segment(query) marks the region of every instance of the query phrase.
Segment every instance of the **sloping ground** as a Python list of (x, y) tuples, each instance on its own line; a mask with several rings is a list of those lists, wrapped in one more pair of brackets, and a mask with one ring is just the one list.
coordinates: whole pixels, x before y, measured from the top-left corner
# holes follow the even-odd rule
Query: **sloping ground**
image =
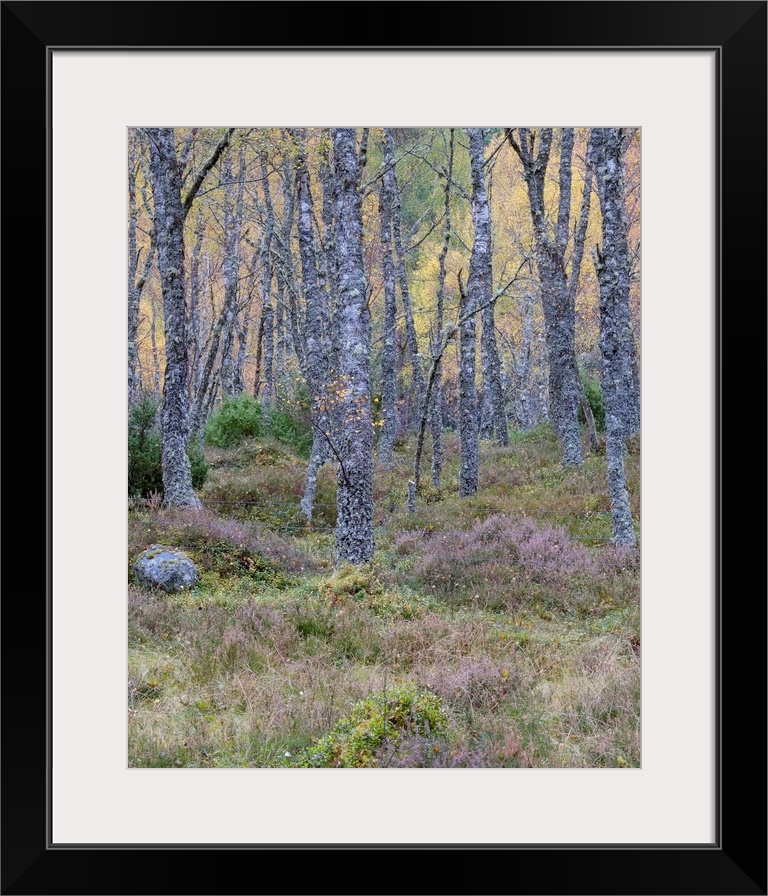
[[(455, 437), (446, 437), (446, 468), (441, 493), (425, 486), (413, 515), (404, 508), (414, 446), (400, 445), (392, 471), (377, 470), (375, 485), (377, 552), (372, 565), (332, 570), (335, 481), (330, 467), (319, 473), (317, 510), (311, 526), (299, 514), (305, 462), (269, 440), (244, 444), (238, 449), (206, 451), (212, 471), (201, 493), (205, 512), (161, 511), (153, 502), (134, 502), (129, 515), (129, 562), (150, 543), (161, 542), (185, 549), (199, 566), (201, 581), (190, 593), (160, 596), (129, 584), (129, 755), (132, 766), (264, 767), (306, 764), (334, 739), (333, 762), (393, 767), (615, 767), (639, 765), (640, 685), (639, 554), (609, 545), (611, 527), (604, 457), (588, 455), (580, 470), (561, 469), (551, 429), (544, 427), (528, 434), (513, 433), (510, 448), (483, 448), (479, 492), (471, 498), (456, 498), (458, 451)], [(379, 713), (375, 726), (360, 717), (360, 707), (389, 707), (388, 694), (429, 694), (446, 722), (436, 727), (398, 714), (397, 725)], [(627, 456), (627, 473), (636, 523), (639, 509), (639, 455)], [(336, 742), (362, 726), (377, 734), (353, 749)]]

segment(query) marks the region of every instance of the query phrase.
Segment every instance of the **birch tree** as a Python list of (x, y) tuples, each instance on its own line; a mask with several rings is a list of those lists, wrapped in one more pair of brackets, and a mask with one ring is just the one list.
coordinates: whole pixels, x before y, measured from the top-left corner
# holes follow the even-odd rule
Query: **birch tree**
[(327, 334), (329, 329), (327, 295), (321, 288), (318, 276), (317, 247), (313, 222), (314, 211), (304, 131), (294, 130), (292, 134), (296, 147), (295, 169), (298, 216), (297, 228), (305, 307), (303, 335), (304, 341), (303, 370), (310, 396), (310, 409), (313, 431), (313, 439), (307, 471), (301, 508), (308, 521), (312, 516), (317, 474), (324, 462), (332, 457), (332, 442), (334, 435), (332, 431), (328, 387), (329, 349)]
[(390, 191), (392, 207), (392, 228), (397, 278), (403, 310), (407, 342), (407, 350), (411, 361), (413, 390), (415, 399), (414, 404), (415, 408), (420, 409), (426, 388), (419, 349), (408, 282), (405, 257), (406, 253), (402, 236), (402, 208), (399, 185), (397, 180), (394, 137), (391, 129), (384, 129), (385, 149), (384, 161), (385, 167), (384, 178)]
[(591, 134), (591, 156), (594, 167), (602, 215), (602, 246), (596, 246), (593, 257), (599, 283), (601, 371), (601, 385), (605, 410), (607, 473), (613, 518), (614, 540), (617, 544), (634, 545), (635, 540), (623, 459), (624, 443), (630, 424), (626, 406), (631, 402), (634, 379), (632, 369), (631, 330), (629, 314), (629, 266), (624, 185), (624, 142), (627, 137), (623, 128), (594, 128)]
[[(477, 307), (472, 300), (478, 293), (477, 289), (465, 289), (460, 272), (458, 278), (460, 297), (460, 311), (461, 321), (459, 343), (460, 362), (459, 371), (459, 428), (460, 450), (459, 496), (473, 495), (477, 490), (479, 478), (479, 457), (478, 434), (479, 426), (476, 387), (476, 313)], [(470, 269), (470, 281), (474, 274)]]
[(192, 486), (190, 465), (187, 453), (187, 385), (188, 367), (186, 322), (187, 314), (185, 292), (184, 222), (195, 197), (208, 173), (228, 144), (233, 129), (228, 129), (194, 179), (184, 200), (181, 195), (182, 183), (182, 168), (176, 154), (173, 128), (147, 128), (150, 147), (150, 166), (154, 203), (154, 225), (157, 242), (158, 261), (163, 299), (166, 362), (163, 389), (162, 428), (162, 463), (165, 506), (202, 506)]
[(482, 405), (480, 412), (480, 434), (489, 438), (495, 436), (498, 444), (504, 446), (509, 444), (508, 429), (504, 406), (500, 359), (495, 334), (495, 303), (491, 299), (493, 289), (492, 274), (491, 219), (485, 180), (483, 131), (479, 128), (468, 128), (467, 133), (469, 140), (472, 186), (471, 204), (474, 234), (468, 286), (470, 303), (475, 307), (482, 307), (481, 362), (483, 378)]
[(445, 307), (446, 262), (451, 239), (452, 220), (451, 215), (451, 184), (453, 176), (455, 129), (451, 128), (449, 137), (448, 156), (444, 194), (444, 215), (443, 240), (438, 261), (438, 280), (436, 300), (436, 330), (432, 350), (435, 369), (432, 376), (433, 384), (430, 399), (430, 425), (432, 433), (433, 451), (431, 470), (431, 483), (433, 487), (439, 489), (441, 485), (443, 454), (442, 373), (442, 351), (441, 338), (444, 325)]
[(537, 266), (541, 285), (549, 367), (550, 413), (561, 446), (562, 462), (565, 466), (581, 465), (582, 451), (578, 415), (581, 387), (575, 356), (574, 339), (575, 312), (568, 287), (565, 263), (565, 254), (568, 243), (571, 189), (571, 162), (574, 135), (572, 128), (563, 128), (561, 145), (558, 212), (554, 228), (549, 222), (545, 206), (545, 182), (553, 136), (553, 128), (543, 128), (538, 132), (519, 127), (517, 140), (511, 128), (507, 132), (508, 140), (521, 161), (528, 194), (533, 227)]
[(335, 206), (336, 244), (340, 292), (338, 325), (341, 349), (339, 360), (341, 403), (340, 425), (337, 439), (338, 465), (336, 560), (358, 564), (371, 561), (374, 550), (373, 500), (373, 431), (370, 402), (370, 370), (371, 324), (362, 246), (362, 223), (360, 185), (361, 166), (353, 127), (332, 129), (333, 155), (336, 186)]
[(128, 399), (129, 405), (135, 400), (139, 385), (138, 376), (138, 350), (139, 310), (142, 293), (150, 274), (155, 255), (156, 243), (154, 226), (151, 228), (149, 244), (142, 260), (142, 249), (138, 247), (137, 231), (138, 222), (137, 176), (140, 171), (140, 159), (145, 150), (140, 133), (135, 131), (131, 133), (129, 148), (128, 188), (129, 198), (128, 267)]
[(396, 376), (396, 307), (395, 274), (392, 240), (392, 210), (393, 206), (392, 183), (394, 176), (394, 153), (391, 148), (390, 141), (385, 140), (384, 157), (387, 168), (380, 182), (379, 193), (379, 208), (384, 296), (384, 313), (381, 364), (382, 387), (381, 406), (382, 423), (378, 443), (378, 454), (380, 462), (387, 467), (391, 467), (393, 460), (393, 451), (396, 423), (396, 401), (397, 397)]
[(233, 358), (234, 338), (237, 327), (238, 307), (238, 300), (240, 292), (240, 241), (243, 212), (244, 186), (246, 165), (244, 144), (240, 154), (238, 174), (233, 182), (232, 159), (228, 156), (223, 167), (223, 185), (227, 193), (224, 214), (224, 256), (222, 269), (225, 295), (224, 301), (228, 311), (227, 322), (225, 328), (221, 362), (221, 376), (222, 392), (225, 397), (231, 397), (236, 394), (236, 358)]

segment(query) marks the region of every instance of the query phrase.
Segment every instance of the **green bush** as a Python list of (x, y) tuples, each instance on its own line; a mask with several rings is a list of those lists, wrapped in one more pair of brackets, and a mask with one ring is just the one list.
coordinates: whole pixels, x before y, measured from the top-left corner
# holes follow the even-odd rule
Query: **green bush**
[(385, 743), (396, 744), (406, 735), (436, 735), (445, 732), (447, 719), (440, 696), (428, 690), (406, 686), (384, 694), (375, 695), (354, 705), (349, 715), (341, 719), (330, 732), (298, 756), (293, 765), (299, 767), (371, 767), (377, 764), (377, 752)]
[(205, 443), (221, 448), (231, 448), (246, 439), (263, 436), (265, 432), (260, 405), (251, 395), (244, 393), (239, 396), (226, 399), (212, 415), (205, 428)]
[(195, 490), (199, 490), (206, 480), (209, 468), (202, 449), (200, 445), (195, 441), (188, 446), (187, 452), (190, 462), (192, 485)]
[[(583, 388), (594, 417), (596, 429), (601, 432), (605, 430), (605, 413), (601, 388), (598, 378), (591, 376), (582, 368), (580, 371), (580, 375)], [(581, 422), (586, 422), (580, 407), (579, 414), (579, 418)]]
[(302, 457), (309, 457), (313, 440), (308, 399), (300, 395), (296, 401), (290, 404), (281, 402), (274, 405), (267, 413), (265, 423), (267, 431), (273, 438), (291, 448), (294, 453)]
[[(153, 491), (163, 495), (162, 462), (162, 436), (157, 418), (158, 402), (149, 397), (145, 397), (130, 409), (128, 433), (128, 497), (148, 497)], [(193, 487), (198, 490), (205, 481), (209, 469), (202, 451), (197, 444), (188, 448), (191, 470)]]

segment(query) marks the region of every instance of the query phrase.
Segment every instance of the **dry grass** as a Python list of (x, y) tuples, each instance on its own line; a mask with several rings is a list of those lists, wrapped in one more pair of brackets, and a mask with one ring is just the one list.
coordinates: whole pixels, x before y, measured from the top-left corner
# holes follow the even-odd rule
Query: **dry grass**
[[(129, 562), (150, 543), (160, 541), (189, 550), (202, 572), (200, 585), (184, 595), (160, 595), (129, 586), (129, 759), (135, 767), (267, 767), (288, 765), (344, 718), (359, 701), (405, 686), (426, 689), (439, 697), (448, 721), (444, 732), (414, 732), (372, 760), (391, 767), (619, 767), (640, 765), (639, 571), (637, 557), (606, 544), (610, 531), (603, 457), (589, 456), (580, 470), (561, 470), (551, 432), (546, 428), (514, 437), (509, 450), (483, 445), (481, 488), (473, 498), (458, 499), (452, 485), (457, 473), (455, 437), (447, 437), (444, 487), (439, 494), (427, 488), (415, 515), (405, 510), (405, 484), (411, 473), (412, 445), (396, 451), (394, 469), (376, 471), (377, 554), (369, 567), (332, 569), (332, 513), (321, 512), (322, 526), (288, 528), (279, 501), (298, 508), (305, 464), (271, 443), (209, 453), (213, 469), (203, 501), (259, 500), (261, 505), (208, 504), (203, 514), (163, 511), (151, 504), (135, 505), (130, 513)], [(634, 508), (638, 507), (639, 456), (626, 458)], [(319, 494), (332, 500), (335, 487), (331, 468), (324, 469)]]

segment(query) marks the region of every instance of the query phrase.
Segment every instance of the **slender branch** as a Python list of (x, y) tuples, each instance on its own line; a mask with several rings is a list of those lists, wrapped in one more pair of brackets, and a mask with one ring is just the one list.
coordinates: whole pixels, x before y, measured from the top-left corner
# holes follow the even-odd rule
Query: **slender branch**
[(326, 431), (310, 416), (310, 422), (313, 428), (314, 429), (323, 436), (336, 459), (340, 467), (345, 483), (350, 488), (352, 485), (347, 475), (343, 461), (335, 447), (332, 440)]
[(453, 178), (449, 178), (445, 170), (438, 167), (427, 158), (420, 156), (414, 152), (407, 150), (406, 154), (413, 156), (429, 166), (437, 175), (448, 182), (451, 187), (453, 187), (460, 196), (468, 201), (470, 200), (469, 194), (465, 188)]
[(216, 146), (210, 157), (206, 161), (201, 168), (187, 195), (182, 204), (184, 215), (188, 214), (194, 199), (210, 169), (214, 166), (229, 143), (229, 141), (235, 129), (233, 128), (227, 128), (224, 135)]
[[(418, 490), (420, 482), (420, 464), (431, 397), (440, 361), (448, 345), (456, 334), (467, 321), (493, 303), (515, 283), (521, 270), (530, 260), (527, 256), (520, 265), (516, 274), (506, 286), (492, 294), (492, 296), (476, 308), (470, 309), (454, 323), (448, 324), (443, 330), (437, 352), (433, 353), (432, 364), (422, 406), (416, 454), (414, 464), (414, 479)], [(463, 305), (466, 303), (466, 293), (461, 270), (456, 274)]]

